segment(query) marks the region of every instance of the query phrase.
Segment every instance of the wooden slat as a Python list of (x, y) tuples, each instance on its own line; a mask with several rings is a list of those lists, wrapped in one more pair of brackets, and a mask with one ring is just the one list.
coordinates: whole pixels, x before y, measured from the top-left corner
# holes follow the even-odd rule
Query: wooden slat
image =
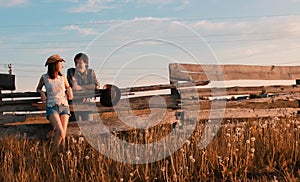
[(35, 103), (31, 104), (22, 104), (6, 105), (0, 105), (0, 112), (18, 112), (35, 111), (45, 111), (45, 104), (38, 103)]
[[(177, 107), (177, 109), (187, 110), (191, 110), (195, 108), (195, 107), (200, 110), (221, 109), (226, 107), (226, 109), (272, 109), (279, 108), (283, 109), (288, 108), (298, 109), (298, 102), (297, 97), (299, 97), (299, 94), (291, 94), (289, 95), (282, 95), (271, 97), (254, 99), (236, 100), (231, 100), (224, 102), (224, 100), (199, 100), (199, 102), (194, 102), (194, 100), (180, 100), (181, 104), (181, 107)], [(133, 100), (133, 103), (131, 103), (133, 107), (129, 108), (125, 105), (121, 105), (117, 108), (115, 108), (116, 112), (115, 113), (114, 108), (109, 108), (97, 107), (98, 113), (101, 117), (107, 115), (107, 119), (118, 118), (118, 116), (125, 116), (127, 117), (132, 115), (132, 113), (127, 111), (130, 110), (134, 113), (141, 113), (144, 109), (149, 111), (149, 107), (148, 103), (150, 98), (142, 98), (138, 100)], [(27, 114), (26, 119), (22, 118), (25, 115), (3, 115), (2, 118), (0, 116), (0, 124), (5, 124), (13, 122), (19, 121), (19, 123), (43, 123), (48, 122), (45, 117), (45, 114)], [(166, 105), (152, 105), (151, 109), (165, 109)], [(169, 95), (169, 97), (166, 96), (165, 99), (172, 99)], [(104, 113), (103, 109), (107, 109)], [(170, 105), (166, 107), (171, 108)], [(96, 108), (90, 108), (91, 110)], [(213, 108), (211, 107), (213, 103)], [(149, 114), (148, 112), (144, 114)]]
[(298, 102), (297, 98), (296, 98), (291, 95), (281, 95), (283, 96), (278, 96), (263, 98), (250, 99), (238, 100), (199, 100), (199, 102), (198, 102), (192, 99), (185, 99), (179, 100), (180, 104), (179, 108), (187, 110), (192, 109), (206, 110), (213, 109), (221, 109), (226, 107), (226, 109), (233, 108), (231, 109), (248, 108), (262, 109), (275, 108), (298, 108)]
[(234, 87), (220, 88), (215, 87), (211, 88), (202, 88), (184, 89), (183, 88), (185, 97), (190, 97), (198, 95), (200, 97), (222, 96), (231, 95), (240, 95), (261, 94), (270, 94), (275, 93), (273, 94), (283, 93), (287, 93), (285, 94), (292, 93), (299, 93), (300, 91), (300, 85), (271, 85), (269, 86), (252, 86), (242, 87), (238, 86)]
[[(5, 101), (1, 103), (0, 104), (0, 112), (7, 112), (38, 111), (45, 111), (45, 103), (37, 103), (38, 100), (30, 99), (32, 100), (25, 100)], [(117, 105), (114, 107), (117, 107), (119, 111), (120, 110), (128, 110), (128, 107), (126, 103), (130, 103), (131, 110), (132, 109), (142, 109), (149, 108), (149, 102), (152, 97), (153, 99), (153, 95), (148, 96), (136, 97), (135, 97), (127, 99), (121, 99)], [(76, 108), (70, 107), (71, 111), (86, 111), (95, 110), (95, 106), (98, 112), (107, 112), (112, 111), (115, 109), (112, 107), (106, 107), (102, 106), (99, 102), (94, 103), (93, 102), (89, 103), (76, 104)], [(166, 94), (162, 95), (158, 96), (161, 97), (165, 100), (166, 100), (166, 105), (169, 106), (174, 105), (175, 101), (170, 95)], [(165, 107), (165, 103), (158, 103), (157, 102), (156, 107)]]
[[(180, 83), (176, 85), (172, 84), (162, 84), (146, 86), (135, 87), (121, 88), (120, 90), (123, 95), (132, 95), (132, 92), (143, 92), (150, 91), (167, 89), (194, 86), (206, 85), (210, 82), (208, 81), (197, 81), (199, 82), (187, 83)], [(23, 98), (24, 101), (26, 99), (24, 98), (29, 98), (40, 97), (40, 93), (36, 92), (17, 92), (13, 93), (5, 93), (0, 96), (3, 98)], [(102, 90), (100, 89), (101, 90), (91, 91), (87, 92), (81, 91), (74, 92), (74, 97), (100, 97), (101, 95)], [(40, 101), (39, 99), (35, 100), (29, 99), (23, 102), (35, 102)], [(14, 101), (16, 102), (10, 102), (13, 104), (17, 103), (19, 101)], [(9, 105), (9, 102), (5, 103)]]
[(186, 83), (179, 83), (175, 85), (176, 84), (162, 84), (156, 85), (144, 86), (128, 88), (124, 88), (120, 89), (122, 93), (133, 92), (140, 92), (151, 91), (158, 90), (169, 89), (185, 87), (195, 86), (206, 85), (210, 82), (208, 81), (196, 81), (198, 82)]
[[(195, 97), (199, 96), (202, 97), (228, 95), (258, 94), (265, 93), (300, 93), (300, 86), (294, 85), (288, 86), (271, 86), (249, 87), (232, 87), (226, 88), (225, 93), (222, 88), (200, 88), (193, 92), (189, 92), (189, 90), (185, 89), (184, 96), (183, 98)], [(0, 112), (5, 112), (40, 111), (45, 111), (45, 103), (36, 103), (33, 101), (28, 101), (28, 103), (23, 103), (20, 101), (4, 101), (0, 106)], [(154, 96), (143, 96), (141, 97), (137, 97), (126, 99), (121, 99), (119, 103), (114, 107), (120, 110), (128, 110), (128, 105), (125, 103), (130, 103), (130, 108), (134, 110), (144, 109), (149, 108), (149, 102)], [(76, 105), (76, 110), (86, 111), (95, 110), (95, 105), (97, 112), (109, 112), (115, 109), (112, 107), (104, 107), (98, 102), (94, 103), (85, 103), (87, 104)], [(176, 104), (177, 100), (168, 94), (163, 95), (157, 95), (167, 102), (165, 103), (156, 103), (151, 106), (156, 108), (163, 107), (174, 108)], [(74, 107), (70, 107), (72, 112)], [(15, 102), (21, 102), (17, 104)], [(218, 90), (221, 89), (221, 92)]]
[[(194, 112), (191, 110), (184, 110), (184, 120), (194, 120), (197, 118), (198, 120), (217, 119), (241, 119), (250, 118), (279, 117), (284, 117), (288, 115), (295, 115), (298, 109), (296, 108), (286, 108), (264, 109), (238, 108), (240, 109), (227, 108), (224, 112), (219, 110), (202, 110), (198, 112)], [(86, 134), (91, 135), (96, 135), (105, 134), (112, 131), (129, 131), (136, 128), (126, 126), (122, 121), (117, 120), (109, 123), (111, 124), (103, 122), (105, 126), (101, 123), (96, 121), (92, 122), (69, 122), (68, 128), (67, 135), (82, 135)], [(29, 138), (35, 138), (46, 139), (46, 134), (53, 129), (49, 123), (45, 123), (41, 124), (11, 125), (0, 126), (0, 138), (7, 134), (17, 136), (15, 135), (25, 136)], [(156, 125), (173, 124), (171, 123), (177, 122), (175, 118), (175, 111), (169, 111), (167, 116), (165, 118), (169, 119), (164, 120)]]
[(17, 92), (15, 93), (6, 93), (2, 94), (2, 98), (20, 98), (35, 97), (40, 97), (40, 93), (36, 92)]
[(197, 113), (187, 110), (184, 113), (185, 119), (192, 120), (196, 118), (200, 120), (211, 119), (218, 119), (222, 118), (227, 119), (250, 118), (258, 118), (279, 117), (285, 117), (291, 115), (295, 115), (299, 109), (297, 108), (283, 108), (263, 109), (243, 108), (228, 108), (223, 111), (224, 110), (202, 110)]
[(189, 81), (203, 81), (208, 80), (212, 81), (233, 80), (294, 80), (300, 78), (300, 71), (299, 73), (300, 66), (268, 66), (246, 65), (208, 65), (186, 64), (169, 64), (170, 76), (170, 80)]
[(30, 104), (37, 103), (41, 101), (40, 99), (26, 99), (22, 100), (10, 100), (4, 101), (0, 103), (0, 106), (7, 105), (5, 106), (10, 105), (15, 105), (26, 104)]
[(19, 115), (6, 114), (4, 115), (0, 115), (0, 125), (7, 123), (20, 122), (24, 122), (26, 120), (26, 116), (25, 114)]
[[(17, 92), (13, 93), (6, 93), (2, 94), (2, 98), (27, 98), (40, 97), (40, 93), (36, 92)], [(95, 97), (99, 97), (101, 94), (101, 90), (98, 90), (94, 92), (93, 91), (87, 92), (82, 91), (74, 92), (74, 97), (85, 97), (83, 96), (88, 97), (86, 96)]]
[[(94, 135), (104, 134), (115, 131), (129, 131), (138, 128), (132, 127), (137, 123), (145, 123), (145, 124), (149, 123), (147, 119), (148, 115), (144, 116), (141, 116), (134, 118), (130, 121), (126, 120), (126, 122), (131, 122), (132, 126), (128, 125), (121, 120), (117, 118), (117, 119), (110, 117), (106, 119), (98, 120), (87, 122), (88, 121), (78, 122), (71, 122), (68, 124), (68, 128), (67, 135), (79, 135), (83, 134)], [(10, 125), (0, 126), (0, 137), (6, 134), (10, 134), (17, 135), (15, 134), (25, 135), (25, 132), (27, 137), (45, 138), (47, 134), (52, 128), (49, 122), (40, 124), (37, 123), (33, 124), (24, 124)], [(171, 124), (176, 122), (174, 110), (166, 113), (161, 121), (158, 122), (157, 125), (162, 125)], [(148, 126), (151, 127), (153, 126)]]

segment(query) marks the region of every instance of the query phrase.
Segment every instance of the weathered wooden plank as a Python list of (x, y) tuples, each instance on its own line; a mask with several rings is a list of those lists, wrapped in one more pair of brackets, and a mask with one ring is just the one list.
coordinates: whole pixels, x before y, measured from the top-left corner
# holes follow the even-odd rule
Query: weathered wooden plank
[(31, 104), (19, 104), (9, 105), (3, 104), (5, 105), (0, 105), (0, 112), (18, 112), (35, 111), (45, 111), (45, 104), (38, 103), (35, 103)]
[(46, 139), (46, 136), (48, 132), (52, 130), (52, 127), (50, 123), (47, 123), (43, 124), (35, 124), (17, 125), (10, 125), (8, 126), (0, 125), (0, 137), (3, 137), (7, 135), (11, 135), (15, 136), (33, 138)]
[(131, 92), (140, 92), (151, 91), (158, 90), (169, 89), (185, 87), (195, 86), (206, 85), (210, 82), (208, 81), (199, 81), (195, 82), (187, 83), (169, 84), (161, 84), (157, 85), (143, 86), (137, 87), (119, 89), (124, 93)]
[(227, 108), (229, 109), (221, 110), (216, 110), (218, 109), (212, 110), (202, 110), (197, 113), (193, 112), (190, 110), (185, 110), (184, 113), (184, 119), (192, 120), (196, 118), (200, 120), (211, 119), (218, 119), (222, 118), (227, 119), (250, 118), (256, 118), (277, 117), (283, 117), (287, 116), (296, 115), (296, 114), (299, 109), (297, 108), (280, 108), (266, 109), (246, 108)]
[(30, 104), (37, 103), (41, 101), (40, 99), (26, 99), (22, 100), (10, 100), (2, 101), (0, 104), (0, 106), (5, 105), (17, 105), (26, 104)]
[[(180, 83), (176, 85), (172, 84), (162, 84), (146, 86), (135, 87), (121, 88), (120, 90), (123, 95), (131, 95), (133, 91), (134, 92), (141, 92), (159, 90), (175, 88), (188, 87), (193, 86), (206, 85), (210, 82), (206, 81), (197, 81), (199, 82), (187, 83)], [(36, 92), (17, 92), (13, 93), (4, 93), (0, 96), (3, 98), (29, 98), (40, 97), (40, 93)], [(86, 92), (82, 91), (78, 92), (74, 92), (74, 97), (97, 97), (101, 96), (102, 89), (99, 90)], [(30, 99), (26, 99), (28, 100), (24, 101), (25, 103), (30, 102), (34, 102), (41, 101), (38, 99), (34, 99), (36, 100)], [(15, 102), (11, 102), (11, 104), (14, 104), (19, 102), (17, 101), (13, 101)], [(5, 103), (9, 105), (9, 102)]]
[[(36, 92), (15, 92), (11, 93), (6, 93), (2, 94), (2, 98), (28, 98), (40, 97), (40, 93)], [(74, 97), (89, 97), (87, 96), (94, 97), (99, 97), (101, 94), (101, 90), (98, 90), (94, 92), (94, 91), (85, 92), (83, 91), (74, 92)], [(27, 99), (29, 100), (31, 99)]]
[[(240, 108), (239, 109), (229, 108), (223, 111), (217, 110), (201, 110), (198, 112), (194, 112), (191, 110), (183, 110), (184, 112), (183, 122), (187, 120), (194, 120), (197, 118), (198, 120), (217, 119), (239, 119), (250, 118), (279, 117), (283, 117), (297, 113), (298, 108), (286, 108), (264, 109)], [(109, 132), (128, 131), (138, 128), (131, 127), (127, 125), (123, 122), (119, 120), (113, 121), (109, 120), (102, 122), (97, 121), (89, 122), (69, 122), (68, 128), (67, 135), (86, 135), (84, 134), (92, 135), (96, 135), (105, 134)], [(53, 129), (49, 123), (43, 123), (43, 124), (9, 125), (0, 126), (0, 138), (6, 135), (25, 136), (29, 138), (35, 138), (46, 139), (46, 134)], [(170, 124), (177, 122), (175, 115), (175, 111), (169, 111), (164, 120), (156, 124), (155, 126), (159, 125)], [(146, 122), (143, 119), (142, 122)]]
[[(70, 122), (68, 125), (68, 129), (67, 134), (70, 135), (86, 135), (84, 134), (93, 135), (105, 134), (107, 133), (117, 131), (129, 131), (134, 129), (138, 129), (136, 124), (146, 124), (145, 127), (146, 128), (154, 126), (155, 125), (146, 125), (151, 123), (153, 118), (149, 117), (147, 113), (146, 115), (141, 115), (137, 117), (132, 118), (132, 120), (128, 117), (122, 119), (126, 119), (126, 123), (118, 118), (112, 118), (111, 116), (107, 118), (103, 117), (101, 120), (97, 120), (86, 122), (88, 121), (76, 122)], [(14, 135), (18, 135), (30, 137), (45, 138), (47, 133), (53, 129), (52, 128), (49, 122), (40, 124), (37, 123), (33, 124), (19, 124), (21, 123), (0, 126), (0, 136), (4, 136), (5, 134)], [(159, 125), (171, 124), (176, 122), (175, 115), (174, 111), (165, 113), (162, 119), (154, 124)]]
[(268, 86), (251, 86), (243, 87), (239, 86), (223, 88), (216, 88), (218, 87), (210, 88), (197, 88), (195, 92), (195, 88), (188, 90), (190, 89), (182, 89), (185, 90), (185, 94), (184, 92), (185, 97), (191, 97), (198, 93), (199, 97), (223, 96), (230, 95), (240, 95), (261, 94), (270, 94), (275, 93), (273, 94), (284, 93), (299, 93), (300, 91), (300, 85), (272, 85)]
[[(279, 100), (272, 98), (260, 98), (256, 99), (235, 100), (224, 101), (220, 100), (211, 101), (207, 100), (200, 100), (199, 105), (201, 110), (218, 109), (226, 107), (228, 109), (250, 108), (261, 109), (266, 109), (271, 108), (269, 109), (278, 108), (298, 108), (298, 101), (294, 99), (277, 99)], [(192, 105), (182, 105), (181, 108), (189, 109), (195, 107)]]
[(21, 98), (40, 97), (40, 93), (36, 92), (15, 92), (11, 93), (6, 93), (2, 94), (2, 98)]
[[(199, 103), (195, 103), (194, 101), (185, 100), (185, 99), (179, 101), (183, 101), (177, 109), (188, 110), (192, 110), (196, 108), (200, 110), (207, 110), (224, 109), (226, 106), (226, 110), (235, 109), (276, 109), (274, 108), (282, 109), (289, 108), (298, 109), (298, 102), (297, 97), (300, 97), (292, 94), (290, 95), (284, 95), (272, 97), (252, 99), (238, 100), (231, 100), (227, 101), (221, 100), (199, 100), (198, 99)], [(142, 111), (145, 115), (150, 114), (149, 106), (145, 97), (144, 100), (137, 104), (134, 104), (136, 108), (129, 107), (125, 105), (115, 109), (111, 108), (107, 109), (104, 113), (103, 110), (96, 111), (94, 116), (102, 118), (108, 121), (116, 119), (120, 116), (130, 118), (133, 114), (137, 113), (141, 114)], [(45, 118), (45, 114), (26, 114), (26, 119), (22, 118), (25, 115), (3, 115), (0, 119), (0, 124), (6, 124), (10, 123), (17, 124), (24, 124), (41, 123), (45, 123), (50, 122)], [(151, 108), (155, 113), (155, 109), (166, 109), (166, 107), (162, 105), (158, 106), (156, 105), (152, 105)], [(4, 117), (8, 116), (8, 118)], [(149, 111), (147, 112), (143, 111)]]
[[(128, 110), (128, 102), (131, 109), (140, 109), (149, 108), (149, 102), (154, 96), (150, 94), (150, 96), (135, 97), (126, 99), (121, 99), (117, 105), (116, 106), (112, 107), (106, 107), (102, 106), (99, 102), (89, 102), (77, 104), (75, 102), (72, 104), (76, 104), (76, 105), (75, 109), (72, 105), (70, 107), (71, 111), (91, 111), (95, 110), (99, 112), (104, 112), (113, 111), (114, 107), (118, 109), (119, 110)], [(8, 101), (4, 101), (0, 103), (0, 112), (16, 112), (37, 111), (45, 111), (45, 103), (37, 103), (38, 100), (34, 99), (30, 99), (32, 100), (22, 100)], [(160, 107), (171, 106), (176, 102), (174, 98), (167, 94), (163, 95), (156, 96), (154, 97), (160, 97), (166, 101), (166, 104), (162, 103), (157, 103), (152, 106), (156, 105), (156, 107)]]
[(0, 104), (1, 104), (3, 96), (2, 94), (2, 90), (0, 88)]
[[(2, 90), (0, 88), (0, 105), (1, 105), (2, 101)], [(4, 115), (3, 114), (2, 110), (1, 112), (0, 110), (0, 116)], [(0, 107), (1, 107), (1, 106), (0, 106)]]
[[(149, 108), (149, 103), (151, 99), (159, 98), (164, 102), (156, 101), (152, 102), (151, 107), (156, 108), (174, 108), (176, 104), (179, 100), (175, 98), (168, 94), (164, 94), (166, 95), (151, 96), (135, 97), (127, 99), (121, 99), (119, 103), (114, 107), (103, 107), (99, 102), (93, 103), (94, 102), (89, 103), (81, 104), (76, 105), (76, 108), (70, 107), (71, 111), (96, 111), (101, 113), (104, 112), (110, 112), (116, 109), (119, 111), (125, 111), (129, 109), (134, 110), (138, 110), (145, 109)], [(300, 87), (292, 85), (293, 86), (276, 86), (254, 87), (236, 87), (226, 88), (226, 95), (256, 94), (267, 93), (291, 93), (291, 94), (300, 92)], [(0, 106), (0, 112), (15, 112), (38, 111), (45, 111), (45, 103), (40, 103), (24, 104), (20, 104), (8, 105), (4, 104)], [(199, 88), (198, 93), (200, 97), (214, 96), (221, 95), (217, 93), (218, 88), (212, 88), (214, 89), (206, 88)], [(188, 98), (192, 98), (197, 97), (197, 92), (191, 92), (185, 91), (183, 99)], [(216, 92), (214, 94), (211, 92)]]
[(20, 115), (6, 114), (4, 115), (0, 115), (0, 125), (2, 124), (16, 122), (24, 122), (26, 119), (26, 115), (24, 114)]
[(294, 80), (300, 77), (300, 71), (299, 73), (300, 66), (268, 66), (246, 65), (208, 65), (186, 64), (169, 64), (170, 76), (170, 80), (189, 81), (203, 81), (208, 80), (212, 81), (233, 80)]

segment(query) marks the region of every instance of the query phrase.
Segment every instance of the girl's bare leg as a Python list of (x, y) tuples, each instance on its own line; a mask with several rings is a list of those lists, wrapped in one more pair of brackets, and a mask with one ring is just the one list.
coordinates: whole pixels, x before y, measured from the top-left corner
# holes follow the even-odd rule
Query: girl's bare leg
[(52, 153), (56, 152), (58, 150), (59, 146), (60, 145), (62, 141), (65, 136), (65, 132), (63, 131), (65, 131), (62, 124), (60, 117), (58, 114), (53, 114), (49, 116), (49, 119), (54, 129), (55, 134), (53, 140), (53, 144), (51, 150)]
[(64, 148), (65, 146), (65, 140), (67, 132), (67, 128), (69, 119), (69, 115), (65, 114), (61, 115), (60, 116), (61, 123), (62, 125), (63, 131), (62, 144)]

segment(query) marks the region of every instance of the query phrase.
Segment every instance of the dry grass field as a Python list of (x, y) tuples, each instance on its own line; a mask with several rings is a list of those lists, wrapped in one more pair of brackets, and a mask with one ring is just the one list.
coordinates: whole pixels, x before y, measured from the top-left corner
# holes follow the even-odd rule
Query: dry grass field
[[(199, 150), (198, 145), (205, 123), (204, 121), (197, 124), (197, 127), (193, 134), (179, 150), (162, 160), (144, 164), (132, 164), (117, 162), (103, 155), (96, 150), (88, 143), (84, 137), (68, 136), (66, 146), (60, 153), (53, 155), (50, 153), (49, 140), (44, 140), (20, 138), (15, 136), (7, 136), (0, 139), (0, 181), (97, 181), (191, 181), (300, 181), (300, 154), (299, 150), (300, 132), (300, 119), (294, 116), (289, 116), (282, 118), (257, 118), (240, 120), (232, 119), (225, 120), (221, 128), (211, 143), (204, 149)], [(115, 135), (132, 143), (149, 143), (159, 140), (170, 132), (174, 128), (170, 125), (160, 125), (146, 130), (138, 130), (126, 132), (115, 133)], [(182, 129), (176, 127), (179, 133)]]

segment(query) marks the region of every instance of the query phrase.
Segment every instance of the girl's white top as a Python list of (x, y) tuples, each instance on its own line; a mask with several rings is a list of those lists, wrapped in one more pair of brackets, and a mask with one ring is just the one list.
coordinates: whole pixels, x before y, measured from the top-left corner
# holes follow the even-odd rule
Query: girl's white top
[(50, 79), (48, 75), (49, 74), (46, 74), (42, 75), (44, 82), (46, 90), (47, 96), (47, 100), (46, 104), (49, 108), (50, 107), (57, 105), (63, 105), (68, 106), (68, 103), (65, 91), (64, 77), (59, 75), (54, 79)]

